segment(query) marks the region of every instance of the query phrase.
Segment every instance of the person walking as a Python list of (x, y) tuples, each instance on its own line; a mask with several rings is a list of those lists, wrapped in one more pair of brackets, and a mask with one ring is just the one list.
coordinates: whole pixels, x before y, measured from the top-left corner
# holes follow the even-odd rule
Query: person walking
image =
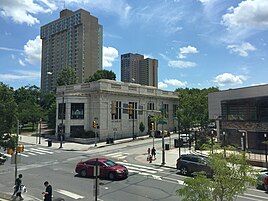
[(17, 199), (18, 196), (20, 199), (20, 200), (24, 200), (24, 199), (21, 194), (22, 179), (23, 175), (22, 177), (22, 174), (19, 174), (18, 178), (15, 180), (14, 192), (12, 196), (13, 198)]
[(155, 161), (156, 157), (156, 150), (154, 146), (151, 151), (151, 154)]
[(41, 193), (44, 195), (44, 201), (52, 201), (52, 187), (47, 180), (46, 182), (45, 180), (44, 185), (46, 187), (45, 192)]

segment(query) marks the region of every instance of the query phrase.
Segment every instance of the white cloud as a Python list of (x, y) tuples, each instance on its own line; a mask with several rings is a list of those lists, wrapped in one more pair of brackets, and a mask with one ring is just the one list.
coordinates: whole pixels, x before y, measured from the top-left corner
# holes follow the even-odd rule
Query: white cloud
[(186, 68), (195, 67), (197, 64), (193, 62), (188, 61), (176, 60), (172, 60), (168, 62), (168, 66), (175, 68)]
[(159, 82), (158, 84), (158, 88), (163, 89), (167, 88), (169, 86), (163, 82)]
[(10, 81), (25, 80), (29, 80), (29, 79), (33, 80), (37, 79), (36, 80), (40, 79), (40, 72), (30, 71), (17, 71), (13, 73), (4, 73), (0, 74), (0, 80), (5, 81)]
[(240, 44), (242, 45), (229, 45), (228, 44), (227, 49), (229, 49), (231, 53), (236, 53), (243, 57), (247, 57), (248, 56), (248, 52), (250, 51), (254, 51), (257, 49), (254, 46), (247, 42), (245, 43)]
[(0, 3), (0, 14), (5, 17), (11, 17), (12, 20), (16, 23), (22, 24), (25, 23), (30, 26), (40, 22), (39, 21), (34, 15), (36, 15), (40, 13), (46, 13), (51, 12), (57, 9), (57, 6), (49, 0), (35, 0), (37, 1), (29, 0), (1, 0)]
[(221, 86), (225, 86), (223, 85), (229, 84), (234, 85), (243, 84), (243, 82), (247, 80), (247, 77), (246, 77), (242, 75), (236, 75), (229, 73), (224, 73), (219, 75), (214, 78), (213, 82), (219, 84)]
[(198, 52), (197, 48), (189, 45), (190, 46), (180, 48), (179, 57), (181, 59), (186, 58), (186, 55), (189, 54), (194, 54), (198, 53)]
[(184, 82), (181, 81), (176, 79), (167, 79), (163, 81), (165, 82), (164, 83), (168, 85), (179, 87), (183, 87), (182, 88), (186, 87), (187, 83), (186, 81)]
[(19, 64), (23, 66), (27, 65), (20, 59), (19, 60)]
[(1, 47), (0, 46), (0, 50), (7, 51), (11, 51), (22, 52), (22, 50), (13, 48)]
[(128, 18), (129, 14), (132, 9), (130, 5), (125, 1), (127, 0), (115, 0), (117, 1), (111, 0), (66, 0), (66, 3), (69, 4), (77, 4), (77, 6), (88, 6), (90, 11), (90, 9), (97, 9), (105, 12), (114, 14), (119, 16), (121, 20), (125, 20)]
[(41, 60), (41, 46), (42, 42), (41, 41), (40, 36), (38, 36), (33, 40), (29, 40), (24, 47), (24, 56), (26, 57), (25, 60), (26, 61), (31, 64), (40, 64)]
[(230, 30), (248, 29), (258, 29), (263, 30), (268, 28), (268, 1), (266, 0), (245, 0), (240, 3), (239, 3), (237, 7), (233, 7), (229, 8), (229, 13), (226, 14), (222, 16), (222, 23)]
[(118, 50), (112, 47), (107, 47), (103, 46), (103, 67), (112, 67), (112, 64), (116, 58), (117, 58), (119, 54), (118, 55)]

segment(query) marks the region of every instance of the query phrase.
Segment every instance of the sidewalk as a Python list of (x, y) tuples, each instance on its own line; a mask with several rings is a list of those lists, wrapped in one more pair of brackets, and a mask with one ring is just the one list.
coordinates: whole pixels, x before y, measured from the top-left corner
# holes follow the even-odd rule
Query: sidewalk
[[(0, 201), (5, 201), (16, 200), (14, 199), (11, 198), (12, 194), (10, 193), (8, 193), (0, 192)], [(24, 199), (24, 201), (42, 201), (41, 199), (31, 196), (26, 193), (22, 194), (22, 195)], [(18, 198), (17, 200), (19, 200)]]
[[(94, 143), (92, 144), (84, 144), (72, 142), (63, 142), (63, 148), (61, 148), (62, 150), (69, 151), (88, 151), (89, 149), (96, 148)], [(19, 138), (19, 142), (21, 143), (25, 143), (35, 145), (39, 144), (39, 140), (38, 137), (20, 135)], [(97, 148), (105, 147), (106, 146), (110, 146), (115, 144), (119, 144), (126, 143), (133, 141), (134, 140), (131, 138), (124, 138), (126, 139), (121, 139), (115, 140), (113, 144), (106, 144), (106, 142), (98, 142), (97, 144)], [(57, 149), (59, 148), (60, 144), (60, 142), (56, 140), (53, 140), (52, 144), (52, 148)], [(41, 138), (41, 146), (47, 147), (48, 145), (47, 139), (43, 138)], [(141, 136), (135, 139), (134, 141), (137, 141), (150, 138), (148, 136), (148, 135), (144, 136)]]
[[(170, 150), (165, 150), (165, 165), (162, 165), (162, 149), (159, 148), (157, 151), (156, 159), (152, 161), (151, 165), (152, 164), (158, 166), (169, 167), (167, 168), (172, 168), (176, 169), (176, 164), (177, 160), (179, 157), (179, 148), (174, 148), (172, 146)], [(204, 155), (206, 156), (210, 154), (210, 151), (199, 151), (201, 150), (194, 151), (193, 147), (190, 151), (188, 147), (182, 147), (181, 150), (181, 155), (184, 154), (188, 154), (192, 153), (193, 154)], [(256, 169), (261, 170), (265, 170), (266, 168), (264, 167), (265, 163), (264, 162), (266, 161), (258, 161), (260, 165), (254, 165), (254, 160), (251, 159), (255, 158), (252, 153), (251, 154), (247, 154), (248, 159), (251, 165)], [(144, 154), (136, 156), (135, 159), (135, 160), (140, 162), (143, 163), (148, 163), (149, 165), (149, 161), (147, 161), (147, 153), (144, 153)], [(220, 152), (223, 152), (223, 150), (215, 150), (213, 151), (218, 153)], [(262, 156), (263, 159), (266, 156)], [(229, 154), (232, 152), (228, 151), (230, 152)]]

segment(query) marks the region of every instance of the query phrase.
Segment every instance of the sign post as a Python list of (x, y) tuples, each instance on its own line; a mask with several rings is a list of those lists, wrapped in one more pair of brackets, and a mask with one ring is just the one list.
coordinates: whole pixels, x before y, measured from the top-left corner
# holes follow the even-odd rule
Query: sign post
[(100, 168), (98, 162), (98, 158), (96, 158), (96, 162), (94, 168), (94, 175), (95, 179), (94, 183), (95, 182), (93, 186), (93, 194), (95, 197), (95, 201), (96, 201), (99, 199), (97, 198), (99, 194), (99, 182)]

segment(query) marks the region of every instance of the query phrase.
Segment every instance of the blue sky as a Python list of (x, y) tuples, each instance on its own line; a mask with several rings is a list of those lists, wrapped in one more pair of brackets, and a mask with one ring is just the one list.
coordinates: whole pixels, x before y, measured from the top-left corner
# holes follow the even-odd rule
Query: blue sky
[[(159, 88), (173, 90), (179, 87), (202, 88), (213, 86), (217, 86), (221, 89), (235, 88), (267, 83), (268, 67), (267, 63), (268, 57), (268, 0), (130, 0), (65, 0), (65, 7), (72, 10), (85, 9), (98, 18), (104, 29), (104, 60), (103, 64), (104, 69), (115, 71), (118, 80), (120, 80), (120, 55), (128, 52), (144, 54), (148, 57), (159, 59)], [(0, 81), (16, 88), (30, 84), (40, 86), (40, 65), (41, 53), (40, 26), (58, 18), (60, 10), (64, 8), (64, 0), (0, 0)]]

